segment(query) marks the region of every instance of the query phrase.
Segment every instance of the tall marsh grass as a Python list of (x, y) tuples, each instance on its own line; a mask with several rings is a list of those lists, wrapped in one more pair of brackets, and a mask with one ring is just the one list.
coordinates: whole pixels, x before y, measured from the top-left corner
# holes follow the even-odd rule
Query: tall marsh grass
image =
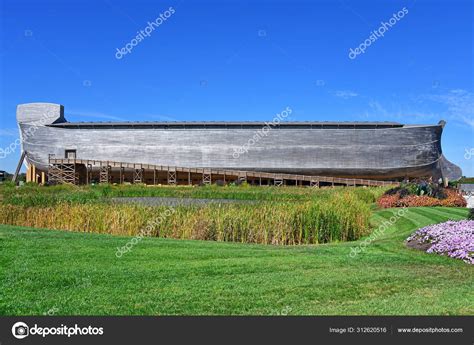
[(0, 185), (0, 200), (6, 204), (28, 206), (52, 206), (63, 203), (80, 204), (106, 202), (113, 197), (167, 197), (213, 199), (223, 199), (288, 202), (293, 201), (309, 201), (327, 199), (340, 192), (352, 191), (357, 198), (365, 202), (374, 203), (384, 192), (387, 188), (355, 188), (347, 187), (325, 188), (272, 187), (234, 186), (227, 186), (223, 187), (213, 186), (194, 187), (182, 186), (110, 185), (80, 186), (59, 185), (55, 186), (41, 186), (28, 184), (20, 188)]
[(370, 205), (372, 192), (339, 189), (319, 199), (298, 201), (262, 202), (247, 204), (210, 204), (203, 206), (178, 206), (172, 214), (158, 222), (153, 222), (168, 209), (164, 206), (150, 206), (127, 204), (87, 203), (71, 203), (63, 202), (48, 206), (5, 204), (0, 204), (0, 224), (5, 224), (62, 230), (113, 234), (120, 235), (136, 235), (150, 223), (154, 224), (152, 236), (166, 238), (189, 239), (284, 245), (309, 244), (356, 240), (369, 232)]

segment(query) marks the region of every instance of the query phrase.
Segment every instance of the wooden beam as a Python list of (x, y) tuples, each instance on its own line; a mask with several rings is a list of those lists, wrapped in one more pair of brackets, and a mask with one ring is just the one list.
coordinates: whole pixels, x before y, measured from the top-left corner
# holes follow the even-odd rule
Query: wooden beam
[(24, 159), (27, 153), (26, 151), (23, 151), (21, 155), (14, 174), (12, 178), (12, 180), (15, 184), (17, 182), (18, 176), (22, 165), (24, 161)]
[(32, 166), (31, 178), (31, 182), (37, 183), (35, 182), (37, 182), (36, 173), (36, 167), (33, 163)]

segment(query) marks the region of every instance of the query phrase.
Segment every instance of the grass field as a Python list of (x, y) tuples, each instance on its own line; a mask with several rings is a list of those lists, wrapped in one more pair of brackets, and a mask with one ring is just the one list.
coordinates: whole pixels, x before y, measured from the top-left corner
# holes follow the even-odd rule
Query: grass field
[[(463, 262), (406, 248), (403, 242), (410, 233), (422, 226), (447, 220), (465, 218), (468, 210), (457, 208), (412, 208), (392, 227), (355, 258), (349, 256), (351, 246), (355, 246), (359, 242), (353, 242), (308, 246), (290, 246), (284, 247), (213, 242), (146, 238), (120, 259), (115, 256), (116, 248), (125, 245), (130, 237), (0, 226), (0, 315), (36, 315), (41, 314), (70, 315), (236, 315), (449, 315), (474, 314), (474, 267)], [(391, 217), (397, 210), (388, 209), (375, 212), (372, 221), (376, 224)]]

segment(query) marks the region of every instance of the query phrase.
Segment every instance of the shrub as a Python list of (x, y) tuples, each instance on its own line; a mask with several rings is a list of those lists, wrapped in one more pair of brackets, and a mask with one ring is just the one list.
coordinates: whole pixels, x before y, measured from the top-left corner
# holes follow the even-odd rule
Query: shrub
[(392, 208), (397, 206), (397, 202), (399, 199), (399, 195), (397, 194), (393, 195), (384, 195), (378, 199), (377, 204), (380, 208)]
[(10, 180), (7, 180), (2, 183), (1, 182), (2, 187), (7, 188), (14, 188), (16, 185), (16, 183)]
[(442, 200), (442, 199), (446, 199), (447, 197), (448, 196), (445, 188), (438, 186), (436, 186), (432, 188), (431, 195), (429, 195), (433, 197)]
[(458, 193), (452, 189), (443, 189), (442, 192), (445, 198), (441, 199), (436, 198), (425, 195), (417, 196), (419, 195), (409, 195), (402, 197), (401, 192), (394, 195), (384, 195), (377, 201), (377, 205), (381, 208), (404, 207), (438, 206), (455, 207), (466, 207), (467, 204), (465, 199)]
[(431, 197), (422, 195), (422, 196), (415, 195), (411, 195), (399, 200), (396, 203), (396, 207), (412, 207), (433, 206), (441, 206), (441, 204), (439, 200)]
[(406, 189), (408, 190), (410, 195), (418, 195), (419, 193), (419, 189), (418, 185), (413, 183), (410, 183), (406, 185)]
[(400, 198), (403, 198), (409, 195), (410, 195), (410, 191), (408, 189), (404, 188), (402, 188), (401, 190), (400, 188), (399, 194)]
[(399, 187), (396, 187), (388, 189), (385, 193), (385, 195), (395, 195), (399, 193), (399, 191), (403, 188)]
[(400, 187), (389, 189), (385, 193), (377, 202), (378, 206), (382, 208), (397, 207), (408, 207), (431, 206), (466, 207), (466, 203), (465, 199), (453, 189), (447, 188), (431, 183), (425, 181), (421, 181), (417, 183), (402, 183)]
[(467, 202), (466, 201), (462, 195), (456, 191), (451, 189), (446, 189), (445, 192), (447, 196), (445, 199), (441, 200), (441, 206), (461, 207), (465, 207), (467, 206)]

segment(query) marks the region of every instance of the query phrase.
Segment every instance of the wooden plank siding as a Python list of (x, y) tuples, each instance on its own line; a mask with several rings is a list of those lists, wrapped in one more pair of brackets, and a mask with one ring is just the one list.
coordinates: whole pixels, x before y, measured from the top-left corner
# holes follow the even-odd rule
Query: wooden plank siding
[(22, 137), (22, 150), (28, 153), (26, 159), (28, 164), (34, 164), (39, 171), (47, 171), (50, 153), (59, 159), (66, 157), (66, 152), (74, 151), (77, 157), (85, 158), (93, 166), (99, 166), (105, 162), (122, 162), (121, 168), (165, 171), (173, 169), (178, 173), (189, 173), (202, 174), (204, 169), (211, 169), (211, 174), (234, 176), (235, 171), (241, 171), (239, 178), (262, 178), (275, 179), (280, 177), (287, 180), (308, 182), (309, 176), (318, 176), (318, 181), (331, 183), (333, 177), (350, 184), (357, 180), (359, 184), (368, 184), (367, 180), (401, 180), (405, 178), (432, 177), (436, 179), (443, 176), (443, 166), (451, 181), (462, 174), (460, 169), (446, 160), (442, 155), (441, 140), (444, 124), (430, 125), (404, 125), (396, 123), (290, 122), (275, 126), (267, 135), (255, 141), (240, 154), (235, 154), (247, 145), (264, 123), (258, 122), (237, 122), (123, 123), (71, 123), (66, 121), (63, 106), (49, 103), (31, 103), (17, 106), (17, 117)]

